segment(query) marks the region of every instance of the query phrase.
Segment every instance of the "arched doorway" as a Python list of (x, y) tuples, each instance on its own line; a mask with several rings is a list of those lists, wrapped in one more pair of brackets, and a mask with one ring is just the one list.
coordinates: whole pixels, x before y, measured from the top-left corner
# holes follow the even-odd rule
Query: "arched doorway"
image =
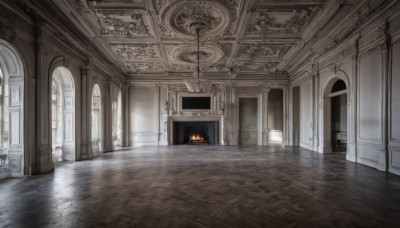
[(0, 144), (1, 164), (2, 168), (6, 170), (7, 175), (16, 176), (20, 176), (24, 175), (24, 169), (25, 163), (24, 158), (24, 114), (23, 110), (24, 104), (24, 70), (22, 60), (14, 47), (4, 40), (0, 40)]
[(55, 69), (52, 76), (51, 97), (51, 104), (52, 118), (51, 125), (52, 133), (52, 148), (53, 162), (70, 161), (75, 161), (75, 85), (73, 77), (68, 69), (60, 66)]
[(348, 92), (346, 83), (343, 79), (335, 78), (330, 81), (325, 88), (324, 93), (324, 102), (323, 109), (324, 119), (323, 123), (324, 131), (323, 129), (324, 145), (324, 152), (347, 152), (348, 132)]
[(98, 84), (95, 84), (93, 89), (92, 96), (92, 147), (94, 155), (98, 155), (102, 150), (103, 152), (102, 143), (102, 123), (101, 125), (102, 114), (101, 93)]
[(112, 109), (113, 107), (113, 138), (114, 148), (117, 149), (121, 147), (122, 145), (122, 109), (121, 104), (122, 106), (121, 95), (121, 91), (118, 92), (117, 101), (116, 99), (113, 103)]

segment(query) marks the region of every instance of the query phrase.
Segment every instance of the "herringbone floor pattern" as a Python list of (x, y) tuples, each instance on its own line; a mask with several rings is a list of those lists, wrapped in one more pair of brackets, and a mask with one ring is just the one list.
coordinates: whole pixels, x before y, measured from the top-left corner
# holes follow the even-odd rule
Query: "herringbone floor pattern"
[(4, 179), (0, 181), (0, 227), (400, 227), (400, 177), (384, 173), (365, 166), (345, 161), (344, 154), (321, 154), (297, 148), (197, 146), (168, 146), (163, 147), (144, 147), (105, 154), (93, 160), (63, 164), (57, 167), (55, 173), (16, 179)]

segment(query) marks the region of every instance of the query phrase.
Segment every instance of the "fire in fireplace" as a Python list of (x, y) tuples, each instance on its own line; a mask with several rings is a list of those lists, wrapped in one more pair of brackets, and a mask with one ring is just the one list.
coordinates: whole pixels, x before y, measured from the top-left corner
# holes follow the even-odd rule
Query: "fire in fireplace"
[(190, 132), (189, 135), (188, 143), (208, 143), (208, 141), (206, 139), (206, 135), (201, 133), (195, 132)]
[(206, 144), (214, 145), (218, 144), (219, 140), (219, 134), (218, 121), (174, 121), (173, 128), (173, 145), (197, 145), (201, 144), (208, 145)]

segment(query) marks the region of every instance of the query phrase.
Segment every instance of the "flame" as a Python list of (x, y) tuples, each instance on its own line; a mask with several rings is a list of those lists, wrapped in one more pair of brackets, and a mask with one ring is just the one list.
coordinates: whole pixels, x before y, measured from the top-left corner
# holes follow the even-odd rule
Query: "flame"
[(193, 141), (202, 141), (204, 140), (204, 136), (203, 135), (194, 133), (195, 134), (191, 134), (190, 136), (190, 140)]

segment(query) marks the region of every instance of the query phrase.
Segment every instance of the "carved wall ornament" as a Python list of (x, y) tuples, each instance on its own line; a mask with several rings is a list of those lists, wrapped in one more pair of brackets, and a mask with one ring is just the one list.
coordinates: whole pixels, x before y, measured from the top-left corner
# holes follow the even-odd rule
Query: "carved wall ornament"
[(150, 33), (149, 27), (145, 25), (142, 13), (134, 11), (128, 14), (122, 11), (107, 11), (107, 13), (100, 11), (96, 11), (96, 15), (101, 29), (101, 34), (120, 35), (126, 35), (130, 36), (137, 35), (149, 35)]
[(118, 44), (116, 45), (111, 45), (111, 48), (117, 53), (119, 57), (125, 59), (146, 60), (151, 60), (160, 59), (161, 57), (159, 50), (157, 45), (151, 45), (141, 46), (129, 44)]
[(199, 93), (202, 92), (207, 92), (211, 91), (212, 87), (212, 84), (210, 80), (204, 79), (187, 79), (183, 81), (186, 85), (189, 92)]
[(225, 31), (234, 19), (235, 15), (228, 7), (222, 4), (227, 1), (208, 0), (200, 1), (193, 0), (186, 1), (176, 0), (169, 3), (170, 4), (165, 4), (160, 11), (160, 19), (165, 25), (166, 29), (178, 35), (186, 37), (193, 37), (195, 34), (195, 29), (193, 29), (192, 24), (200, 21), (203, 25), (201, 31), (201, 37), (213, 36), (220, 35), (225, 32)]
[(271, 9), (259, 11), (254, 13), (252, 17), (248, 32), (253, 33), (265, 32), (270, 33), (297, 33), (302, 31), (318, 9), (317, 7), (311, 7), (307, 9)]

